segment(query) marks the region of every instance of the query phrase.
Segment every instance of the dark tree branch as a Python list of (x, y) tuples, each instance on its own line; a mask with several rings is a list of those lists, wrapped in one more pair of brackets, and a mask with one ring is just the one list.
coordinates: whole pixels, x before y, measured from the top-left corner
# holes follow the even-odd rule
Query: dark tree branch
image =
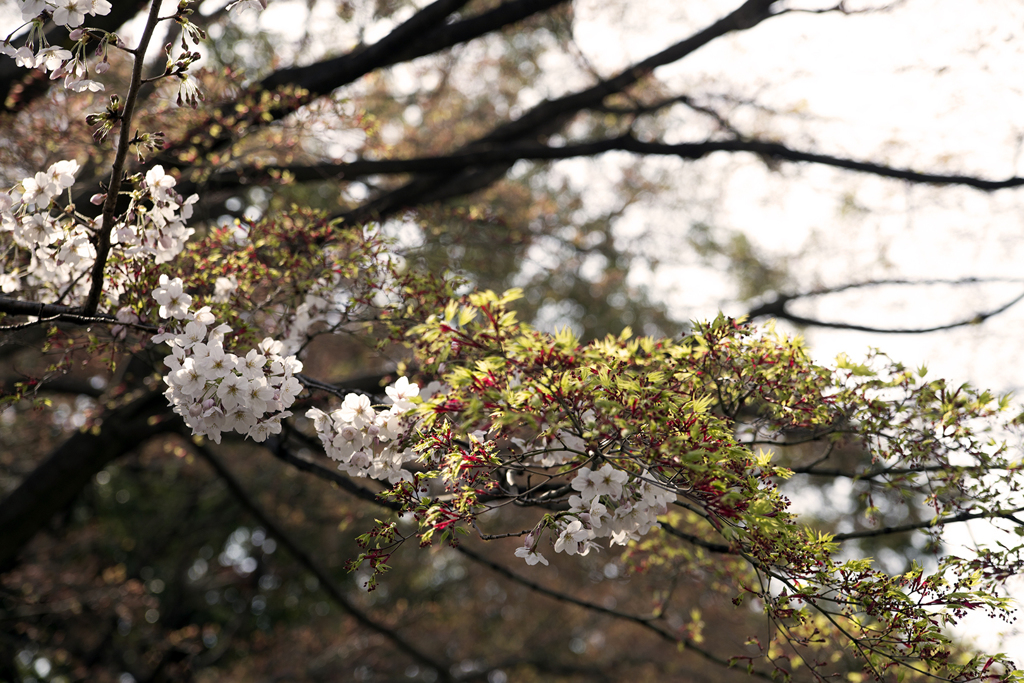
[(857, 480), (869, 480), (889, 476), (901, 476), (921, 473), (944, 472), (970, 472), (980, 474), (991, 472), (1017, 472), (1017, 468), (1009, 467), (999, 467), (988, 465), (957, 466), (953, 465), (933, 465), (917, 467), (883, 467), (861, 472), (851, 472), (838, 468), (816, 468), (813, 464), (808, 467), (790, 469), (793, 474), (839, 478), (847, 478)]
[(55, 304), (46, 304), (20, 300), (5, 296), (0, 296), (0, 313), (15, 315), (25, 315), (66, 320), (70, 322), (117, 322), (113, 316), (101, 314), (90, 316), (82, 316), (79, 308)]
[(849, 330), (883, 334), (922, 334), (979, 324), (1008, 310), (1024, 299), (1024, 292), (996, 309), (975, 314), (970, 317), (949, 324), (915, 328), (885, 328), (848, 323), (825, 321), (795, 314), (787, 310), (787, 303), (797, 297), (783, 296), (773, 301), (759, 306), (749, 312), (748, 317), (752, 319), (760, 317), (772, 317), (783, 320), (802, 326)]
[(885, 286), (925, 286), (946, 285), (955, 286), (989, 284), (1024, 284), (1024, 278), (993, 277), (989, 278), (967, 277), (954, 279), (944, 278), (934, 278), (913, 280), (900, 278), (880, 279), (846, 283), (841, 285), (811, 290), (806, 292), (788, 295), (790, 300), (826, 296), (851, 290)]
[[(590, 611), (637, 624), (655, 633), (662, 638), (693, 652), (708, 661), (724, 667), (731, 667), (729, 659), (717, 656), (686, 637), (672, 633), (660, 627), (655, 622), (661, 618), (657, 616), (647, 617), (629, 614), (605, 607), (543, 586), (512, 571), (508, 568), (470, 550), (462, 544), (454, 548), (461, 554), (503, 576), (533, 591), (559, 601), (581, 607)], [(767, 680), (774, 680), (770, 674), (755, 669), (750, 675)]]
[(120, 117), (120, 128), (116, 154), (112, 163), (106, 198), (103, 203), (102, 214), (102, 225), (97, 231), (94, 241), (96, 257), (92, 268), (90, 290), (82, 312), (89, 316), (96, 314), (105, 282), (104, 271), (111, 244), (110, 235), (114, 227), (120, 188), (123, 180), (123, 172), (133, 134), (131, 126), (141, 84), (146, 52), (159, 19), (159, 11), (162, 3), (158, 0), (153, 0), (147, 20), (134, 53), (134, 61), (131, 79)]
[(660, 528), (671, 535), (686, 541), (696, 546), (715, 553), (727, 554), (731, 554), (735, 555), (739, 554), (735, 549), (726, 544), (716, 543), (705, 540), (695, 535), (687, 533), (665, 522), (660, 522)]
[[(563, 3), (567, 0), (514, 0), (470, 19), (444, 24), (446, 18), (467, 4), (468, 0), (436, 0), (375, 44), (304, 67), (288, 67), (269, 75), (256, 86), (255, 91), (290, 87), (303, 89), (311, 93), (302, 103), (349, 84), (366, 74), (378, 69), (443, 50), (513, 24), (532, 15)], [(195, 145), (195, 135), (201, 135), (206, 141), (199, 143), (207, 153), (231, 142), (231, 131), (226, 131), (218, 136), (210, 136), (207, 130), (197, 130), (184, 137), (190, 145)], [(161, 154), (158, 160), (168, 166), (178, 167), (183, 166), (174, 157), (173, 148)], [(294, 111), (295, 107), (281, 107), (269, 111), (271, 121), (282, 119)], [(253, 125), (265, 125), (267, 120), (255, 119)], [(224, 103), (221, 108), (230, 108), (231, 103)]]
[(371, 71), (403, 60), (395, 59), (398, 55), (415, 51), (414, 45), (436, 26), (467, 4), (469, 0), (436, 0), (373, 45), (359, 48), (347, 54), (303, 67), (291, 67), (280, 70), (263, 79), (259, 85), (261, 90), (271, 90), (285, 86), (299, 87), (308, 91), (314, 96), (323, 95), (362, 76)]
[[(262, 181), (286, 171), (299, 182), (360, 178), (372, 175), (456, 173), (479, 166), (510, 165), (518, 161), (553, 161), (597, 156), (610, 152), (629, 152), (645, 156), (665, 156), (696, 160), (718, 152), (747, 152), (774, 159), (817, 164), (925, 184), (963, 185), (986, 191), (1024, 186), (1024, 178), (1016, 176), (1000, 180), (993, 180), (965, 175), (920, 172), (834, 156), (802, 152), (778, 143), (753, 140), (714, 140), (674, 144), (641, 141), (629, 135), (555, 147), (534, 143), (518, 143), (463, 151), (436, 157), (419, 157), (411, 159), (363, 159), (349, 163), (279, 166), (246, 167), (217, 172), (204, 182), (204, 188), (221, 189)], [(852, 285), (845, 288), (887, 284), (916, 284), (903, 281), (881, 281), (874, 283)], [(186, 190), (190, 191), (196, 186), (183, 183)], [(810, 293), (816, 295), (833, 292), (838, 290)]]
[[(359, 48), (347, 54), (303, 67), (289, 67), (269, 75), (255, 88), (254, 92), (288, 86), (302, 88), (310, 92), (310, 97), (302, 99), (300, 104), (353, 82), (362, 76), (375, 70), (437, 52), (504, 28), (551, 8), (567, 2), (567, 0), (512, 0), (479, 15), (450, 23), (443, 23), (451, 14), (466, 4), (469, 0), (439, 0), (416, 14), (386, 37), (372, 46)], [(230, 129), (215, 136), (205, 127), (191, 131), (182, 138), (190, 148), (197, 145), (207, 154), (229, 144), (233, 139)], [(173, 145), (152, 160), (167, 167), (182, 168), (188, 165), (178, 161), (175, 154), (178, 148)], [(281, 107), (269, 111), (271, 121), (276, 121), (292, 113), (297, 107)], [(88, 197), (100, 190), (97, 181), (76, 192), (76, 197)], [(258, 116), (248, 123), (252, 126), (264, 126), (270, 121)], [(189, 194), (194, 186), (180, 184), (177, 191)], [(231, 109), (235, 101), (218, 104), (221, 109)], [(85, 201), (76, 201), (88, 212), (90, 205)]]
[(316, 577), (335, 604), (348, 614), (360, 625), (384, 637), (412, 659), (436, 671), (441, 681), (452, 681), (448, 665), (424, 652), (401, 636), (397, 631), (373, 619), (346, 597), (343, 591), (326, 569), (295, 541), (282, 525), (264, 511), (248, 493), (233, 474), (210, 448), (192, 443), (191, 447), (205, 459), (225, 483), (242, 506), (247, 509), (292, 556), (297, 561)]
[(37, 317), (39, 320), (16, 324), (0, 326), (0, 331), (12, 331), (51, 322), (64, 322), (76, 325), (89, 325), (93, 324), (120, 325), (152, 333), (156, 332), (158, 328), (152, 325), (137, 323), (122, 322), (112, 315), (100, 313), (89, 315), (82, 314), (80, 308), (54, 304), (45, 304), (15, 299), (10, 297), (0, 296), (0, 313), (11, 315)]
[[(615, 138), (555, 147), (536, 143), (513, 142), (508, 145), (468, 147), (448, 155), (404, 159), (358, 160), (349, 163), (247, 167), (222, 171), (214, 174), (202, 184), (202, 189), (217, 190), (266, 181), (285, 172), (300, 183), (338, 179), (351, 180), (372, 175), (417, 174), (427, 176), (415, 203), (425, 203), (472, 191), (488, 185), (519, 160), (548, 161), (599, 155), (611, 151), (626, 151), (641, 155), (674, 156), (682, 159), (697, 160), (716, 152), (750, 152), (765, 157), (799, 163), (812, 163), (921, 184), (960, 185), (987, 192), (1024, 186), (1024, 178), (1014, 176), (999, 181), (964, 175), (927, 173), (829, 155), (799, 151), (778, 143), (768, 143), (755, 140), (735, 140), (672, 144), (641, 141), (627, 135)], [(428, 179), (444, 176), (464, 179), (460, 182), (449, 180), (447, 185), (427, 191)], [(189, 193), (199, 189), (195, 183), (182, 183), (182, 192)], [(372, 203), (380, 209), (393, 204), (382, 200)], [(370, 209), (356, 209), (352, 216)]]
[(1024, 511), (1024, 507), (1008, 510), (994, 510), (979, 512), (968, 512), (912, 523), (833, 535), (832, 540), (837, 541), (843, 541), (852, 539), (883, 536), (922, 529), (940, 528), (950, 524), (958, 523), (978, 519), (1009, 519), (1015, 523), (1019, 523), (1015, 517), (1017, 513)]
[(401, 511), (403, 507), (400, 503), (387, 500), (378, 496), (377, 493), (368, 488), (358, 485), (350, 478), (342, 474), (337, 470), (328, 468), (294, 454), (283, 443), (279, 442), (268, 444), (268, 448), (274, 456), (301, 471), (307, 472), (332, 483), (355, 497), (394, 511)]
[(260, 84), (261, 89), (270, 90), (285, 86), (301, 87), (316, 95), (323, 95), (352, 82), (371, 71), (424, 56), (474, 39), (566, 2), (568, 0), (513, 0), (474, 17), (445, 24), (445, 19), (466, 5), (469, 0), (438, 0), (419, 12), (380, 41), (370, 46), (359, 48), (349, 53), (304, 67), (293, 67), (282, 69), (266, 77)]
[(360, 394), (371, 398), (384, 396), (383, 385), (384, 380), (390, 377), (395, 377), (396, 370), (391, 370), (384, 372), (374, 372), (350, 376), (340, 381), (333, 383), (322, 381), (301, 373), (294, 375), (307, 390), (324, 392), (339, 398), (343, 399), (349, 394)]
[(564, 121), (582, 110), (598, 106), (610, 95), (618, 93), (651, 74), (656, 68), (679, 61), (716, 39), (731, 32), (750, 29), (771, 16), (770, 8), (777, 0), (747, 0), (740, 7), (705, 29), (626, 69), (612, 78), (580, 91), (552, 100), (544, 101), (519, 118), (496, 128), (489, 134), (478, 140), (476, 144), (489, 144), (533, 138), (531, 132), (553, 121), (560, 120)]
[[(86, 395), (97, 399), (104, 394), (104, 389), (94, 387), (89, 381), (65, 375), (60, 375), (55, 377), (38, 381), (32, 388), (33, 393), (67, 394)], [(3, 379), (0, 379), (0, 395), (11, 393), (11, 387), (5, 384)]]
[(180, 419), (170, 411), (161, 391), (147, 391), (125, 405), (105, 412), (96, 429), (76, 433), (61, 445), (0, 503), (0, 572), (11, 569), (22, 547), (58, 512), (70, 504), (91, 478), (111, 461), (133, 450), (153, 436), (182, 429)]
[[(581, 111), (601, 105), (608, 96), (622, 91), (652, 73), (655, 68), (678, 61), (719, 37), (734, 31), (750, 29), (771, 16), (771, 7), (776, 0), (747, 0), (740, 7), (707, 28), (626, 69), (615, 76), (590, 87), (553, 100), (544, 101), (519, 118), (497, 127), (488, 134), (461, 148), (460, 153), (492, 150), (495, 146), (522, 141), (540, 142), (544, 138), (555, 133)], [(371, 220), (381, 220), (409, 207), (431, 201), (440, 201), (484, 187), (503, 175), (511, 165), (511, 160), (488, 167), (467, 169), (453, 175), (431, 175), (416, 179), (356, 209), (337, 216), (350, 224)]]

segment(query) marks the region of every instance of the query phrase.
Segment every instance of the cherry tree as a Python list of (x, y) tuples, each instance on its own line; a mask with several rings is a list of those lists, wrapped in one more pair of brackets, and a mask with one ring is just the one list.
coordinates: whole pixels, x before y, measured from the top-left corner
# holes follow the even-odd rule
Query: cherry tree
[[(397, 554), (447, 547), (518, 585), (644, 629), (708, 665), (767, 679), (1017, 680), (1013, 659), (957, 645), (948, 631), (971, 612), (1013, 619), (1005, 582), (1020, 571), (1022, 545), (981, 543), (970, 553), (948, 552), (941, 541), (946, 527), (974, 520), (1020, 532), (1019, 419), (1008, 398), (942, 381), (878, 353), (863, 361), (842, 357), (831, 367), (814, 363), (800, 340), (723, 315), (673, 337), (634, 336), (630, 328), (586, 343), (568, 330), (547, 334), (520, 320), (520, 289), (494, 293), (453, 272), (436, 272), (406, 254), (377, 222), (405, 208), (478, 189), (517, 159), (647, 148), (631, 135), (611, 137), (589, 149), (521, 144), (522, 131), (562, 118), (569, 101), (547, 101), (462, 151), (400, 166), (423, 175), (339, 216), (297, 205), (219, 225), (196, 215), (201, 189), (260, 175), (313, 173), (267, 162), (236, 172), (229, 163), (207, 176), (205, 186), (179, 168), (188, 153), (215, 154), (230, 142), (231, 128), (260, 127), (308, 107), (337, 84), (301, 67), (269, 76), (250, 92), (236, 91), (210, 115), (221, 123), (182, 131), (217, 79), (196, 69), (205, 36), (189, 1), (165, 16), (153, 1), (134, 45), (98, 23), (115, 9), (105, 0), (21, 0), (27, 31), (2, 49), (17, 67), (44, 74), (70, 103), (103, 91), (106, 107), (80, 116), (100, 153), (59, 159), (25, 176), (0, 196), (0, 302), (4, 335), (40, 332), (31, 344), (60, 353), (51, 365), (6, 389), (3, 413), (19, 421), (46, 407), (45, 389), (84, 362), (130, 369), (79, 428), (0, 502), (0, 562), (14, 586), (25, 546), (113, 460), (146, 440), (174, 436), (187, 452), (208, 462), (264, 530), (325, 586), (333, 603), (435, 679), (494, 679), (518, 664), (491, 660), (463, 668), (419, 644), (418, 626), (388, 625), (348, 596), (314, 555), (301, 547), (231, 472), (219, 449), (242, 441), (380, 508), (347, 564), (370, 594), (385, 580)], [(618, 610), (578, 591), (544, 588), (554, 564), (582, 562), (596, 554), (613, 557), (638, 575), (669, 565), (674, 577), (705, 577), (709, 590), (758, 618), (739, 643), (706, 643), (698, 609), (660, 593), (646, 612)], [(540, 9), (518, 1), (444, 24), (464, 3), (437, 0), (374, 46), (353, 54), (345, 78), (466, 39), (465, 31), (504, 26)], [(790, 485), (796, 477), (846, 479), (863, 513), (862, 528), (837, 533), (793, 510)], [(598, 102), (638, 81), (642, 72), (728, 32), (744, 30), (778, 13), (772, 1), (752, 0), (673, 50), (573, 99)], [(316, 354), (339, 338), (356, 338), (395, 362), (362, 386), (327, 381), (304, 371), (327, 366)], [(915, 533), (927, 560), (892, 572), (859, 550), (859, 540)], [(213, 649), (194, 623), (176, 628), (184, 675)], [(138, 113), (142, 91), (157, 88), (182, 109), (160, 112), (166, 131)], [(177, 27), (163, 66), (147, 75), (146, 59), (158, 27)], [(385, 173), (386, 160), (338, 163), (333, 172)], [(82, 169), (100, 163), (109, 174), (94, 188), (80, 183)], [(3, 673), (13, 679), (39, 667), (31, 654)], [(792, 150), (748, 142), (748, 148), (785, 160)], [(355, 130), (372, 131), (370, 117), (339, 113)], [(264, 1), (233, 2), (235, 13), (261, 11)], [(502, 549), (502, 556), (480, 554), (486, 542)], [(674, 154), (706, 155), (708, 149), (671, 149)]]

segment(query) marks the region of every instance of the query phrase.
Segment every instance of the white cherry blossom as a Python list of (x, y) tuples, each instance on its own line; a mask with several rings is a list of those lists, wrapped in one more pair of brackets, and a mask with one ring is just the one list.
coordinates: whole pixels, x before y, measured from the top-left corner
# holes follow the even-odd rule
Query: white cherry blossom
[(386, 394), (396, 406), (403, 410), (409, 410), (415, 405), (410, 399), (417, 397), (419, 393), (419, 388), (417, 384), (410, 383), (406, 377), (400, 377), (393, 385), (386, 388)]
[(160, 286), (153, 293), (154, 298), (160, 306), (158, 313), (161, 318), (174, 318), (179, 319), (184, 318), (192, 301), (191, 296), (183, 292), (183, 281), (179, 278), (170, 279), (165, 275), (161, 275), (159, 281)]
[(55, 23), (75, 28), (83, 23), (86, 14), (92, 11), (92, 2), (89, 0), (56, 0), (56, 6), (53, 12), (52, 18)]
[(338, 412), (339, 418), (345, 422), (352, 423), (358, 430), (374, 422), (375, 418), (375, 413), (368, 398), (365, 396), (353, 394), (349, 394), (345, 398), (341, 408)]
[(532, 566), (539, 563), (546, 566), (550, 564), (545, 557), (536, 551), (526, 547), (520, 547), (516, 549), (515, 554), (518, 557), (524, 558), (527, 564)]

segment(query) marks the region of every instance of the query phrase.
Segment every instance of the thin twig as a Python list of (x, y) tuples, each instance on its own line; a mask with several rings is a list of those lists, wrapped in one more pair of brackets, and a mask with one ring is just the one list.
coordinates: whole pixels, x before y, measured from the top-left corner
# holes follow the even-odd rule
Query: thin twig
[(278, 522), (264, 511), (246, 491), (239, 481), (218, 456), (207, 446), (190, 442), (193, 449), (206, 460), (227, 485), (236, 498), (296, 560), (315, 576), (335, 603), (363, 626), (383, 636), (416, 661), (435, 670), (442, 681), (453, 681), (447, 665), (410, 643), (395, 630), (373, 619), (348, 599), (340, 587), (329, 574), (309, 553), (304, 550)]
[[(459, 553), (515, 582), (541, 594), (559, 601), (575, 605), (591, 611), (607, 615), (614, 618), (635, 623), (657, 634), (664, 639), (690, 650), (707, 660), (724, 667), (732, 667), (731, 662), (700, 647), (693, 641), (680, 635), (669, 632), (653, 623), (662, 617), (656, 616), (647, 617), (629, 614), (601, 606), (543, 586), (514, 572), (503, 566), (468, 549), (463, 544), (455, 547)], [(775, 679), (769, 674), (758, 670), (752, 670), (751, 675), (770, 681)]]
[(110, 235), (114, 225), (114, 219), (125, 165), (132, 137), (131, 126), (142, 78), (146, 52), (154, 30), (159, 20), (159, 10), (162, 3), (158, 0), (153, 0), (148, 18), (138, 45), (135, 50), (132, 76), (120, 120), (120, 127), (117, 151), (111, 169), (110, 179), (102, 213), (102, 224), (96, 236), (96, 259), (93, 266), (90, 290), (83, 312), (88, 315), (96, 314), (104, 284), (104, 271), (111, 244)]
[(946, 525), (978, 519), (1012, 519), (1015, 514), (1024, 511), (1024, 507), (1010, 510), (997, 510), (973, 513), (969, 512), (907, 524), (833, 535), (831, 541), (842, 541), (851, 539), (882, 536), (909, 531), (933, 528), (937, 529)]

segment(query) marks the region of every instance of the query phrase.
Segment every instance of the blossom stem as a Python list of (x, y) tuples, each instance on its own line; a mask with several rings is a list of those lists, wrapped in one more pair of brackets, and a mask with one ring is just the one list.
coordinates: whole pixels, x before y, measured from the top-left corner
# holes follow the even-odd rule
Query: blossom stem
[(95, 237), (96, 259), (92, 270), (90, 291), (83, 309), (85, 315), (94, 315), (98, 307), (104, 284), (104, 271), (111, 244), (110, 238), (126, 160), (131, 138), (131, 123), (139, 91), (143, 81), (142, 74), (146, 52), (159, 18), (160, 0), (153, 0), (147, 21), (138, 45), (133, 52), (135, 58), (132, 75), (121, 116), (117, 151), (112, 165), (109, 185), (102, 213), (102, 224)]

